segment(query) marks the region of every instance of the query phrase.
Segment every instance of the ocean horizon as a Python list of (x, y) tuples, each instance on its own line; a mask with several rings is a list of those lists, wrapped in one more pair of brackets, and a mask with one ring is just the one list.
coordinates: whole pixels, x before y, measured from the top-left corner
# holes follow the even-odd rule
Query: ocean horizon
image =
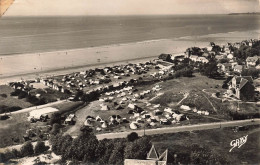
[(76, 49), (101, 46), (123, 44), (137, 42), (149, 42), (167, 39), (184, 39), (188, 37), (193, 37), (211, 34), (244, 31), (251, 31), (260, 29), (260, 15), (167, 15), (161, 15), (159, 16), (93, 16), (53, 17), (2, 17), (0, 20), (0, 56), (30, 53), (50, 52), (54, 51)]

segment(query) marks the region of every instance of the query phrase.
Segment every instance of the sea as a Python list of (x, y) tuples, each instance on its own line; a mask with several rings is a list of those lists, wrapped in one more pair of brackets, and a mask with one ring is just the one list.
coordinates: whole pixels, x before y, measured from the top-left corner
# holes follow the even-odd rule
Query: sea
[(169, 15), (167, 16), (87, 16), (65, 17), (4, 17), (0, 18), (0, 56), (40, 52), (44, 52), (100, 46), (107, 45), (112, 45), (126, 43), (165, 39), (173, 39), (191, 36), (198, 36), (211, 34), (244, 31), (260, 30), (260, 15)]

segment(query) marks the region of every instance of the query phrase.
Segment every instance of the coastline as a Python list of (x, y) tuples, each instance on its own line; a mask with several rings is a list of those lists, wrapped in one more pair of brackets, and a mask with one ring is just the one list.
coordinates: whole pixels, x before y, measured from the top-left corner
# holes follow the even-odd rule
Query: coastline
[(189, 36), (172, 39), (166, 39), (152, 40), (136, 42), (117, 44), (94, 47), (56, 51), (40, 53), (19, 54), (3, 56), (0, 56), (0, 84), (4, 84), (10, 81), (16, 81), (22, 79), (31, 79), (37, 77), (44, 77), (52, 75), (60, 75), (83, 70), (95, 67), (114, 65), (131, 62), (137, 62), (152, 59), (162, 53), (179, 54), (184, 52), (189, 47), (195, 46), (202, 47), (206, 47), (212, 41), (218, 44), (224, 44), (228, 42), (235, 42), (251, 38), (260, 38), (260, 30), (256, 30), (254, 31), (247, 31), (239, 32), (239, 31), (224, 33), (211, 34), (200, 36)]

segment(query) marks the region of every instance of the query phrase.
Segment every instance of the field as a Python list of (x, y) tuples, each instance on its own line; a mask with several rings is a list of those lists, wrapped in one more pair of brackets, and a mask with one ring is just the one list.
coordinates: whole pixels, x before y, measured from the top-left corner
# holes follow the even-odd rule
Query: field
[[(158, 149), (159, 153), (161, 153), (167, 148), (169, 149), (169, 153), (177, 154), (177, 160), (184, 160), (188, 162), (190, 161), (189, 158), (190, 150), (193, 146), (197, 145), (208, 149), (215, 154), (217, 154), (226, 159), (233, 164), (242, 164), (243, 161), (247, 164), (258, 164), (260, 159), (260, 154), (259, 149), (260, 145), (259, 136), (260, 130), (259, 126), (250, 126), (248, 130), (240, 131), (236, 132), (231, 128), (208, 130), (200, 131), (186, 132), (171, 134), (158, 135), (152, 136), (152, 142)], [(246, 143), (240, 148), (234, 148), (231, 153), (229, 150), (231, 149), (230, 142), (233, 140), (241, 138), (246, 135), (248, 135)], [(185, 164), (185, 162), (180, 162)]]
[[(210, 101), (210, 97), (207, 93), (202, 91), (204, 89), (221, 90), (223, 89), (215, 89), (215, 86), (220, 86), (223, 80), (213, 80), (199, 74), (195, 74), (195, 76), (191, 78), (181, 77), (181, 78), (155, 83), (157, 84), (141, 85), (136, 87), (138, 93), (143, 91), (150, 90), (156, 85), (160, 85), (161, 90), (157, 92), (152, 92), (146, 95), (143, 99), (139, 99), (134, 103), (149, 113), (152, 113), (156, 108), (153, 107), (154, 105), (159, 104), (161, 105), (160, 110), (162, 110), (166, 107), (171, 107), (171, 108), (189, 116), (190, 120), (183, 121), (179, 124), (184, 125), (202, 123), (215, 122), (225, 120), (224, 116), (219, 117), (212, 106)], [(76, 136), (80, 133), (80, 127), (83, 126), (85, 120), (87, 116), (91, 116), (95, 117), (100, 116), (104, 120), (109, 120), (110, 115), (119, 115), (123, 118), (125, 118), (130, 122), (133, 115), (127, 113), (130, 109), (126, 106), (132, 101), (125, 101), (125, 104), (121, 105), (123, 109), (119, 110), (115, 110), (113, 104), (115, 102), (119, 103), (122, 98), (114, 96), (113, 102), (107, 102), (104, 104), (109, 106), (111, 110), (103, 111), (102, 112), (100, 104), (105, 103), (101, 101), (96, 101), (92, 102), (85, 107), (76, 111), (76, 124), (73, 126), (68, 126), (66, 133)], [(196, 109), (207, 110), (210, 112), (210, 116), (199, 115), (191, 111), (184, 111), (179, 108), (181, 105), (186, 103), (189, 105), (193, 102), (195, 106), (201, 105)], [(109, 132), (119, 132), (129, 130), (129, 123), (122, 123), (118, 125), (107, 126), (109, 127), (102, 129), (102, 133)], [(93, 123), (94, 128), (102, 126), (96, 121), (94, 125)], [(158, 123), (154, 128), (163, 127), (168, 125), (163, 126)], [(128, 94), (124, 97), (130, 97), (135, 94), (135, 92), (132, 94)], [(143, 129), (144, 124), (139, 123), (140, 127), (139, 129)], [(147, 106), (148, 101), (153, 104), (151, 106)], [(168, 126), (177, 126), (179, 125), (173, 124)], [(198, 97), (196, 101), (194, 103), (194, 98)], [(105, 96), (100, 97), (104, 98)]]
[[(20, 107), (22, 110), (22, 108), (26, 108), (32, 106), (32, 104), (28, 102), (24, 99), (18, 99), (18, 97), (16, 97), (10, 96), (10, 93), (14, 91), (14, 89), (6, 85), (0, 85), (0, 106), (12, 107)], [(1, 110), (1, 107), (0, 108)]]
[(22, 136), (25, 134), (26, 130), (30, 128), (30, 124), (27, 120), (28, 115), (27, 113), (23, 113), (21, 114), (12, 114), (9, 119), (5, 120), (0, 120), (0, 148), (5, 147), (11, 145), (18, 144), (22, 142), (23, 142)]

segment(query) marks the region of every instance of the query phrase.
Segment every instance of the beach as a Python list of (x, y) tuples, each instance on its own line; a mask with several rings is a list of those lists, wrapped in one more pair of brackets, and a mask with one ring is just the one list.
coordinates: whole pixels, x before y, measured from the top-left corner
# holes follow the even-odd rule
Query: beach
[(0, 83), (3, 84), (11, 81), (15, 81), (23, 79), (32, 79), (36, 77), (43, 77), (64, 74), (84, 70), (89, 68), (109, 66), (123, 63), (134, 62), (147, 61), (155, 58), (162, 53), (179, 54), (184, 52), (189, 47), (195, 47), (193, 46), (204, 47), (209, 46), (209, 42), (213, 41), (218, 44), (225, 44), (228, 42), (235, 42), (247, 39), (258, 39), (260, 36), (260, 30), (254, 31), (235, 32), (212, 34), (199, 36), (190, 36), (171, 39), (152, 40), (148, 41), (136, 42), (124, 44), (118, 44), (85, 48), (58, 51), (35, 53), (21, 54), (9, 55), (0, 57)]

